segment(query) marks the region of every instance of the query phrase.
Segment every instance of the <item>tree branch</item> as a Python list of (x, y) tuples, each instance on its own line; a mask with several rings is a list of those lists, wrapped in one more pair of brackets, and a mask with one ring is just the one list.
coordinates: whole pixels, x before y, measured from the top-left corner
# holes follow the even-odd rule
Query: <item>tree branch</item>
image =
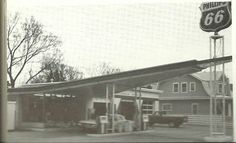
[(26, 82), (26, 84), (31, 80), (41, 73), (43, 71), (46, 69), (46, 66), (40, 70), (32, 76), (30, 76), (30, 77)]
[[(18, 14), (14, 14), (16, 15), (11, 19), (10, 18), (8, 25), (7, 38), (8, 56), (7, 54), (8, 66), (7, 71), (10, 79), (11, 81), (11, 85), (14, 86), (16, 81), (26, 66), (34, 57), (38, 57), (39, 54), (47, 51), (52, 48), (56, 47), (61, 41), (58, 40), (57, 36), (55, 36), (50, 33), (45, 33), (43, 30), (43, 25), (41, 24), (32, 17), (30, 19), (26, 19), (24, 23), (20, 23), (20, 18)], [(46, 67), (44, 67), (39, 70), (36, 74), (30, 77), (26, 82), (27, 83), (36, 76), (43, 71)]]

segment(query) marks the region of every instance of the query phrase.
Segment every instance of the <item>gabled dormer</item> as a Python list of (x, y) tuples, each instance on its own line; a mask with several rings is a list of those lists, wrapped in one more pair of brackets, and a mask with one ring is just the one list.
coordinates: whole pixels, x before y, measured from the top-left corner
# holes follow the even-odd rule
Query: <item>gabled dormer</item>
[[(197, 97), (195, 96), (204, 97), (202, 96), (208, 97), (213, 94), (212, 93), (210, 87), (210, 79), (214, 80), (212, 79), (214, 79), (213, 73), (210, 78), (210, 73), (208, 72), (198, 72), (200, 73), (195, 73), (190, 75), (186, 75), (174, 78), (159, 82), (158, 85), (158, 89), (163, 91), (162, 97), (174, 97), (179, 96), (188, 98), (189, 97)], [(216, 72), (216, 76), (215, 77), (217, 84), (216, 88), (217, 94), (218, 95), (222, 95), (223, 89), (223, 73), (221, 72)], [(230, 92), (229, 80), (224, 74), (225, 78), (225, 85), (224, 87), (226, 92), (226, 96), (230, 96), (231, 95)]]

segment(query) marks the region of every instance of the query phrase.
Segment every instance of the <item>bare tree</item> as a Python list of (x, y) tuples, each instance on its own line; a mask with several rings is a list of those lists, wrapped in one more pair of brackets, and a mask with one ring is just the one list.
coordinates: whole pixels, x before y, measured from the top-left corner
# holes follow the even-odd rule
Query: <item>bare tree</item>
[[(37, 21), (36, 21), (34, 17), (32, 17), (29, 19), (26, 18), (22, 23), (21, 20), (20, 16), (17, 12), (13, 17), (10, 17), (8, 21), (7, 36), (7, 40), (8, 56), (7, 54), (8, 67), (7, 71), (10, 81), (11, 87), (14, 87), (17, 79), (25, 68), (27, 64), (31, 62), (35, 57), (39, 57), (40, 54), (44, 53), (49, 50), (57, 47), (62, 42), (58, 39), (59, 38), (51, 33), (44, 32), (43, 25)], [(38, 73), (37, 71), (36, 74)]]
[(32, 78), (31, 83), (41, 83), (55, 81), (53, 82), (62, 81), (67, 81), (77, 79), (82, 79), (83, 77), (83, 73), (79, 71), (75, 68), (71, 66), (65, 64), (64, 65), (60, 59), (58, 60), (54, 60), (52, 63), (50, 59), (51, 58), (46, 57), (42, 63), (42, 64), (41, 68), (45, 69), (37, 76), (33, 77), (33, 80)]
[(59, 49), (55, 49), (57, 50), (54, 50), (52, 54), (50, 53), (44, 54), (41, 60), (41, 61), (40, 65), (41, 63), (40, 69), (35, 72), (34, 70), (35, 69), (31, 67), (28, 72), (29, 73), (29, 77), (27, 81), (26, 82), (27, 85), (30, 81), (32, 83), (36, 81), (37, 79), (38, 81), (36, 82), (47, 82), (42, 79), (40, 81), (40, 77), (45, 77), (39, 74), (43, 73), (45, 70), (49, 70), (52, 66), (53, 68), (53, 65), (57, 65), (61, 63), (63, 59), (62, 60), (63, 56), (60, 50)]
[(103, 75), (107, 75), (109, 74), (121, 72), (121, 69), (117, 67), (111, 65), (108, 63), (104, 62), (95, 67), (92, 71), (92, 75), (98, 76)]
[(103, 62), (105, 63), (103, 63), (98, 67), (98, 71), (99, 71), (101, 75), (105, 75), (115, 73), (117, 73), (121, 71), (120, 68), (109, 65), (110, 64)]

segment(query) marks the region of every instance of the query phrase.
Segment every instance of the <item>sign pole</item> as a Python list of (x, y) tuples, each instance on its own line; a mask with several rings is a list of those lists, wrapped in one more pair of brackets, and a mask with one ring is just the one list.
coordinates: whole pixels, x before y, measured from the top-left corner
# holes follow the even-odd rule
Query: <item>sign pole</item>
[[(214, 35), (209, 37), (210, 47), (210, 59), (214, 59), (218, 56), (224, 57), (224, 36), (217, 35), (219, 31), (229, 27), (230, 26), (232, 22), (231, 13), (231, 2), (227, 1), (223, 1), (221, 2), (203, 2), (199, 7), (201, 11), (200, 27), (203, 31), (208, 32), (214, 32)], [(210, 102), (210, 137), (204, 137), (205, 141), (216, 142), (220, 141), (225, 142), (233, 140), (230, 136), (226, 136), (225, 133), (225, 93), (226, 95), (225, 88), (225, 66), (223, 62), (221, 71), (223, 76), (222, 75), (222, 80), (220, 84), (218, 82), (218, 76), (216, 79), (217, 69), (215, 61), (214, 63), (210, 63), (210, 91), (211, 89)], [(218, 115), (220, 116), (222, 120), (220, 123), (217, 121)], [(219, 88), (221, 83), (222, 87), (221, 88), (221, 94)], [(223, 52), (220, 54), (218, 54), (218, 51)], [(212, 49), (212, 41), (213, 43), (213, 48), (215, 49)], [(212, 68), (213, 66), (213, 70), (212, 72)]]
[[(223, 117), (223, 132), (225, 136), (226, 132), (225, 119), (226, 114), (225, 116), (225, 99), (226, 93), (225, 86), (226, 84), (225, 79), (225, 75), (224, 77), (225, 73), (225, 66), (223, 61), (222, 63), (222, 67), (223, 75), (222, 79), (223, 77), (222, 82), (223, 82), (222, 85), (223, 83), (222, 87), (222, 91), (223, 99), (222, 98), (223, 105), (222, 109), (223, 108), (222, 110), (224, 111), (222, 111)], [(224, 57), (224, 36), (222, 36), (222, 57)]]
[[(213, 92), (212, 88), (213, 90), (212, 86), (213, 88), (212, 81), (212, 63), (210, 63), (210, 88), (211, 92), (210, 101), (210, 135), (212, 136), (213, 129), (212, 118), (213, 114), (212, 116), (213, 112), (212, 114), (213, 106), (212, 107), (213, 103), (213, 101), (212, 103), (213, 97)], [(211, 42), (212, 44), (211, 40), (212, 40), (210, 36), (209, 38), (210, 46), (210, 58), (212, 58), (212, 45)]]
[[(217, 83), (216, 78), (216, 64), (214, 61), (214, 68), (213, 73), (214, 77), (212, 78), (214, 78), (213, 83), (214, 84), (213, 89), (214, 93), (213, 91), (214, 95), (214, 102), (213, 103), (214, 107), (214, 111), (213, 114), (214, 112), (213, 116), (213, 127), (214, 131), (212, 132), (217, 132), (217, 123), (214, 119), (215, 118), (216, 118), (217, 113), (216, 106), (217, 108), (217, 104), (216, 97), (217, 99), (216, 94), (216, 81)], [(214, 44), (214, 52), (213, 59), (216, 58), (216, 40), (213, 36)], [(213, 34), (216, 35), (216, 34), (217, 33)]]
[[(227, 136), (226, 135), (226, 126), (225, 103), (226, 89), (225, 70), (225, 66), (223, 62), (222, 63), (221, 67), (217, 68), (216, 63), (209, 63), (211, 64), (210, 69), (210, 88), (211, 92), (210, 99), (210, 137), (212, 138), (223, 137), (226, 139), (231, 140), (231, 137)], [(224, 57), (224, 36), (221, 36), (216, 33), (214, 35), (209, 37), (209, 43), (210, 59), (213, 58), (213, 59), (218, 57), (219, 56)], [(219, 70), (218, 71), (222, 73), (222, 79), (219, 84), (217, 73), (217, 69)], [(222, 87), (219, 91), (219, 86), (221, 83)], [(218, 119), (219, 117), (220, 121), (219, 123)], [(213, 46), (212, 48), (212, 44), (213, 42)], [(221, 52), (220, 54), (218, 53)]]

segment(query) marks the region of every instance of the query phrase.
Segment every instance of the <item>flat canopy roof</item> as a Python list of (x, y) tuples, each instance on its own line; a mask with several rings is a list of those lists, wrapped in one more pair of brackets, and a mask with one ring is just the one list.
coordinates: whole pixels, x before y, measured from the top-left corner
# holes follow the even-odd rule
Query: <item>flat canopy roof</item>
[(106, 90), (106, 85), (108, 84), (110, 85), (115, 84), (115, 93), (118, 93), (124, 91), (156, 82), (168, 79), (175, 77), (193, 73), (198, 72), (213, 65), (212, 62), (214, 62), (218, 65), (223, 63), (232, 62), (232, 56), (228, 56), (226, 57), (203, 60), (199, 61), (195, 60), (191, 60), (182, 62), (175, 63), (158, 66), (128, 71), (112, 74), (101, 76), (94, 77), (78, 80), (59, 82), (39, 84), (31, 84), (16, 88), (9, 88), (8, 91), (9, 95), (25, 95), (41, 93), (63, 94), (68, 94), (77, 96), (90, 94), (98, 96), (105, 96)]

